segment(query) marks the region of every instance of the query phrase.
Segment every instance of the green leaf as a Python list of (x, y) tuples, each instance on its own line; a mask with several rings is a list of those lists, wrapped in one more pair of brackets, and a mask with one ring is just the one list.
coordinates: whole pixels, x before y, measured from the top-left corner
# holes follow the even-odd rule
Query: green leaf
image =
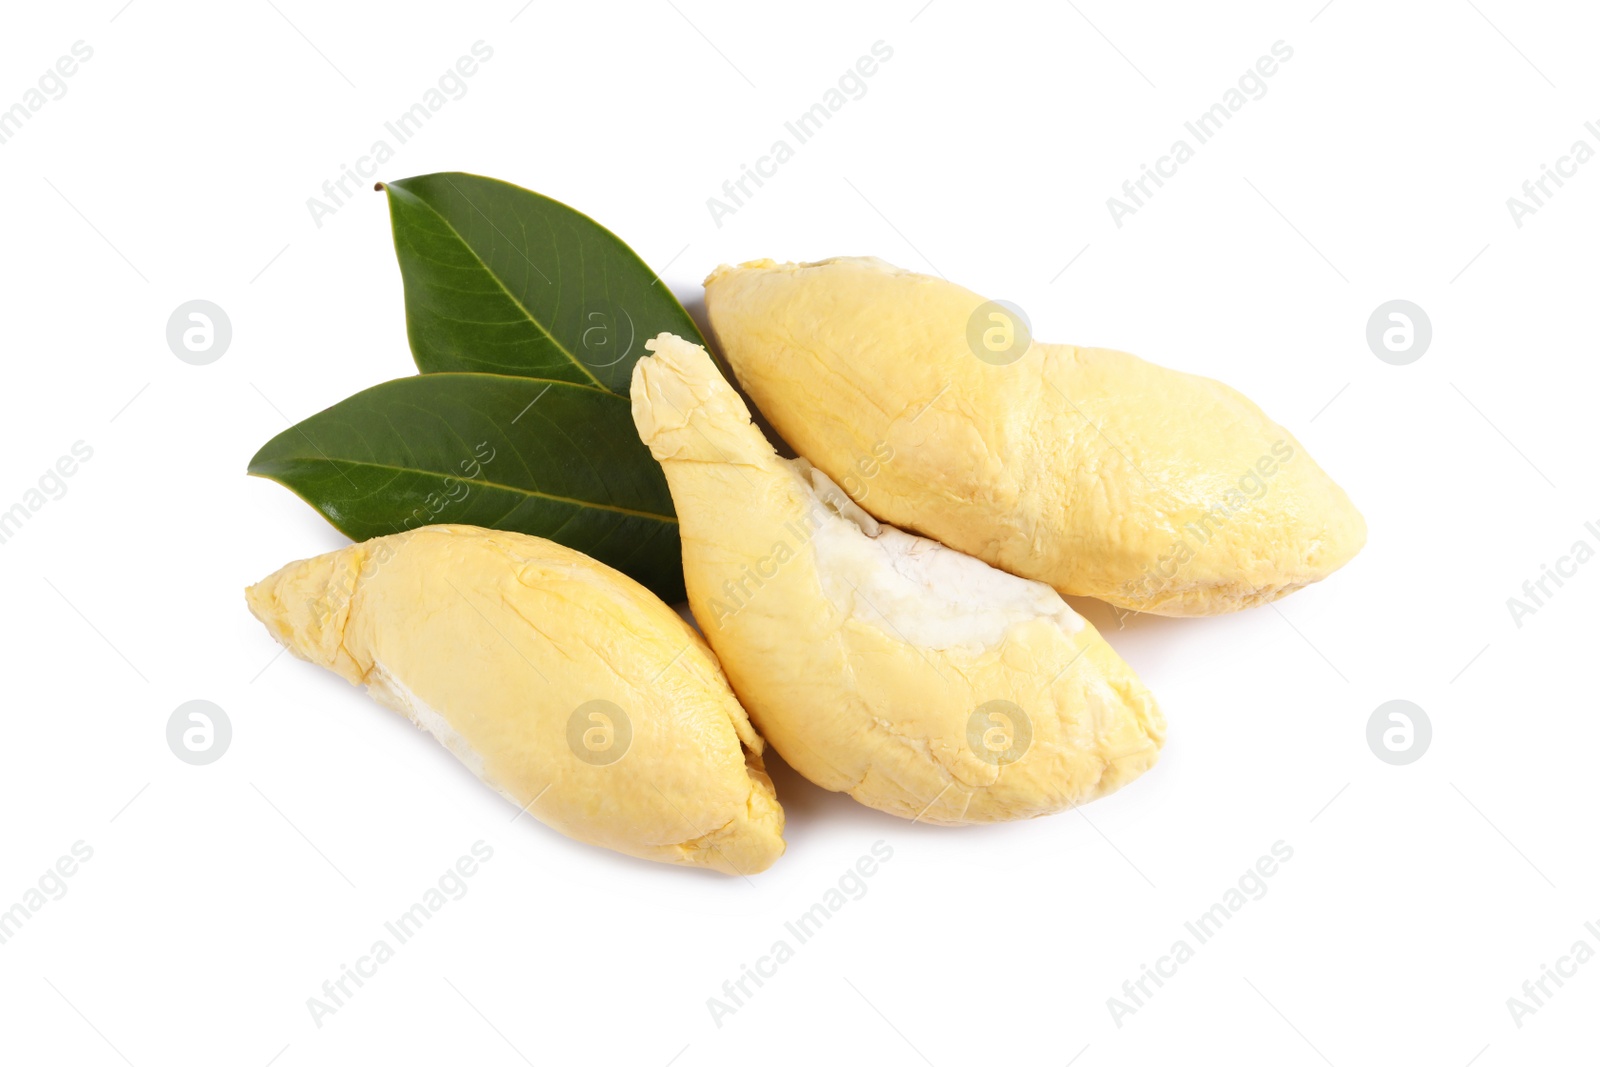
[(508, 183), (463, 173), (438, 173), (386, 183), (396, 250), (404, 282), (409, 337), (417, 367), (425, 373), (467, 371), (517, 375), (590, 385), (626, 396), (634, 364), (644, 353), (644, 342), (665, 331), (703, 345), (705, 340), (673, 294), (624, 242), (592, 219), (556, 201)]
[(669, 602), (683, 599), (679, 530), (665, 476), (638, 439), (627, 400), (592, 386), (556, 380), (473, 373), (440, 373), (395, 380), (367, 389), (285, 430), (262, 447), (249, 464), (249, 473), (278, 481), (306, 500), (344, 534), (359, 541), (424, 525), (458, 523), (527, 533), (557, 541), (624, 572)]

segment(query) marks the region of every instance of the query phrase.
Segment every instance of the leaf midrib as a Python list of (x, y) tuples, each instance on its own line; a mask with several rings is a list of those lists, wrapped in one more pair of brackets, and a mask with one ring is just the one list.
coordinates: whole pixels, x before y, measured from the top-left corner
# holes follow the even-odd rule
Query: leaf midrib
[[(423, 475), (436, 478), (450, 478), (464, 483), (567, 504), (577, 507), (606, 511), (678, 525), (676, 517), (627, 508), (619, 505), (603, 504), (485, 480), (447, 474), (437, 471), (378, 462), (357, 460), (334, 460), (328, 458), (296, 457), (302, 462), (331, 466), (337, 471), (340, 466)], [(266, 474), (265, 465), (260, 469), (251, 469), (249, 474)], [(284, 462), (290, 457), (284, 457), (273, 462)]]
[[(496, 272), (491, 268), (459, 230), (433, 204), (407, 189), (406, 191), (438, 218), (480, 265), (484, 273), (489, 276), (525, 317), (567, 358), (594, 383), (597, 388), (611, 395), (618, 395), (604, 385), (577, 357), (558, 341), (546, 326), (538, 320), (516, 295), (509, 290)], [(470, 199), (451, 183), (451, 187), (457, 191), (469, 205), (482, 214), (481, 210), (470, 203)]]

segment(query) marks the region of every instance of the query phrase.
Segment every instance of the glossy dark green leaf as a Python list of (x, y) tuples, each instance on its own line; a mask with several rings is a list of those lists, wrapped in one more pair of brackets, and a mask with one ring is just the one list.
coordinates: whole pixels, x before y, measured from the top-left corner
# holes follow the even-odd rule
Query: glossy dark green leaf
[(409, 336), (416, 364), (424, 373), (466, 371), (528, 376), (591, 385), (626, 396), (634, 363), (644, 354), (644, 342), (666, 330), (703, 345), (699, 330), (671, 292), (626, 244), (592, 219), (556, 201), (508, 183), (462, 173), (438, 173), (386, 183), (396, 250), (404, 283)]
[(357, 541), (425, 525), (459, 523), (534, 534), (573, 547), (633, 577), (670, 602), (684, 598), (678, 526), (664, 474), (638, 439), (627, 400), (587, 384), (477, 373), (441, 373), (398, 379), (363, 391), (299, 423), (267, 442), (250, 462), (249, 473), (279, 481), (307, 501), (343, 533)]

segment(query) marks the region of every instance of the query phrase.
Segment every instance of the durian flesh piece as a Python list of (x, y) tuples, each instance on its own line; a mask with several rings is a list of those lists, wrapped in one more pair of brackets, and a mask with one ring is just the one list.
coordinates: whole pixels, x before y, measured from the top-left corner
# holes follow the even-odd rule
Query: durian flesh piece
[(527, 813), (571, 838), (647, 859), (746, 875), (766, 869), (783, 851), (783, 815), (761, 761), (763, 746), (705, 642), (674, 611), (638, 583), (582, 554), (541, 538), (464, 526), (431, 526), (369, 541), (287, 566), (246, 591), (250, 609), (295, 656), (331, 669), (434, 736), (477, 776)]
[(934, 542), (876, 522), (809, 462), (779, 458), (703, 349), (665, 333), (646, 345), (655, 353), (636, 364), (632, 385), (633, 416), (642, 438), (663, 466), (681, 524), (685, 576), (691, 607), (754, 723), (785, 760), (814, 783), (895, 815), (941, 825), (990, 822), (1048, 814), (1109, 793), (1155, 764), (1165, 723), (1148, 691), (1103, 639), (1047, 585), (1009, 574)]
[(1214, 615), (1273, 600), (1330, 574), (1355, 555), (1366, 541), (1363, 517), (1292, 435), (1240, 393), (1216, 381), (1163, 368), (1118, 351), (1034, 342), (1013, 312), (957, 285), (865, 257), (803, 264), (760, 261), (719, 269), (706, 280), (707, 311), (716, 337), (740, 384), (780, 435), (877, 515), (1019, 575), (1047, 582), (1065, 594), (1095, 597), (1127, 609), (1170, 615)]

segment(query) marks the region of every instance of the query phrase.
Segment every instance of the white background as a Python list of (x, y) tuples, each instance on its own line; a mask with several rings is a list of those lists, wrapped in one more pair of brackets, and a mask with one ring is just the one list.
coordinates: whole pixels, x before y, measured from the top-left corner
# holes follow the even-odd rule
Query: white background
[[(1597, 161), (1516, 227), (1505, 202), (1600, 119), (1592, 9), (1491, 0), (1192, 4), (736, 3), (345, 5), (111, 1), (7, 8), (0, 38), (0, 107), (10, 106), (79, 39), (94, 55), (0, 152), (6, 375), (0, 511), (18, 501), (80, 439), (94, 455), (0, 552), (5, 627), (0, 908), (11, 906), (80, 839), (94, 855), (0, 952), (0, 1059), (91, 1064), (624, 1063), (1146, 1064), (1206, 1057), (1279, 1065), (1572, 1063), (1593, 1056), (1600, 962), (1587, 964), (1518, 1028), (1505, 1002), (1600, 922), (1594, 664), (1600, 561), (1586, 565), (1518, 628), (1505, 602), (1600, 522), (1594, 463)], [(284, 427), (372, 383), (412, 372), (384, 198), (366, 191), (315, 226), (306, 204), (480, 39), (495, 55), (379, 176), (462, 169), (515, 181), (589, 212), (623, 236), (694, 307), (703, 275), (721, 261), (873, 254), (1023, 305), (1039, 338), (1118, 347), (1238, 386), (1294, 432), (1366, 514), (1371, 543), (1346, 570), (1274, 607), (1209, 620), (1117, 619), (1100, 605), (1079, 604), (1162, 700), (1171, 735), (1155, 771), (1086, 811), (1015, 825), (953, 830), (906, 824), (777, 771), (789, 852), (751, 881), (646, 864), (575, 844), (512, 811), (429, 739), (333, 676), (284, 655), (244, 609), (242, 586), (343, 539), (283, 487), (243, 475), (253, 449)], [(495, 856), (441, 914), (319, 1029), (305, 1005), (480, 838)], [(1281, 39), (1294, 57), (1139, 213), (1114, 226), (1105, 203)], [(881, 39), (894, 57), (755, 197), (717, 227), (705, 203)], [(880, 839), (894, 858), (737, 1013), (715, 1025), (706, 1005)], [(1145, 1005), (1116, 1025), (1107, 1004), (1280, 839), (1294, 858)], [(199, 697), (225, 708), (235, 736), (219, 763), (192, 768), (168, 751), (164, 726), (176, 705)], [(1372, 309), (1394, 297), (1418, 302), (1434, 324), (1431, 349), (1408, 367), (1379, 362), (1363, 337)], [(194, 297), (219, 303), (233, 321), (232, 347), (209, 367), (180, 363), (164, 340), (168, 314)], [(1372, 710), (1396, 697), (1419, 703), (1434, 724), (1431, 749), (1409, 767), (1380, 763), (1364, 739)]]

